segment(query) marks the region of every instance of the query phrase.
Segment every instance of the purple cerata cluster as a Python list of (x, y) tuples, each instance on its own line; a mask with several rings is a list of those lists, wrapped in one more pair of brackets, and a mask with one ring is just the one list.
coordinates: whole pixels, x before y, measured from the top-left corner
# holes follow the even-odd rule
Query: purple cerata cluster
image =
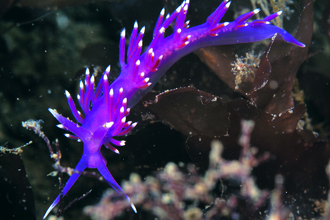
[[(186, 0), (171, 14), (164, 18), (165, 10), (161, 11), (153, 33), (153, 39), (145, 51), (141, 55), (143, 43), (144, 27), (138, 32), (138, 24), (135, 22), (126, 53), (125, 42), (125, 29), (121, 32), (120, 45), (120, 56), (121, 74), (110, 86), (108, 80), (110, 65), (104, 72), (102, 78), (94, 90), (95, 79), (87, 68), (85, 76), (85, 82), (80, 81), (80, 90), (77, 96), (80, 112), (77, 108), (69, 92), (65, 91), (70, 107), (77, 124), (59, 114), (55, 109), (48, 109), (60, 123), (58, 127), (71, 132), (64, 136), (83, 142), (84, 146), (83, 154), (73, 173), (70, 177), (63, 189), (62, 196), (66, 194), (86, 168), (96, 168), (111, 187), (124, 196), (131, 204), (132, 209), (136, 212), (136, 208), (110, 173), (106, 165), (106, 160), (101, 154), (100, 150), (102, 145), (116, 153), (120, 153), (115, 147), (125, 145), (125, 141), (114, 139), (127, 134), (138, 124), (126, 120), (131, 108), (146, 94), (167, 70), (180, 58), (202, 47), (243, 43), (254, 42), (270, 38), (279, 33), (286, 42), (305, 48), (305, 45), (298, 41), (284, 30), (278, 27), (271, 25), (270, 21), (278, 16), (282, 12), (273, 13), (262, 20), (246, 21), (260, 11), (257, 9), (242, 15), (232, 22), (219, 23), (231, 4), (229, 0), (223, 1), (215, 11), (209, 16), (204, 24), (189, 28), (189, 22), (185, 21), (190, 0)], [(44, 220), (50, 212), (58, 203), (60, 199), (60, 194), (49, 207), (43, 218)], [(174, 32), (165, 38), (165, 31), (173, 22)]]

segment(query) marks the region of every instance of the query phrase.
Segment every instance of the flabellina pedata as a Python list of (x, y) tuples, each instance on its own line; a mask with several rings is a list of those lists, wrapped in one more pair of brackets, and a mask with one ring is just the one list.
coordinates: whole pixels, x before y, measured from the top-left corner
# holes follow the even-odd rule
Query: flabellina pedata
[[(93, 75), (91, 76), (87, 68), (85, 76), (85, 82), (80, 81), (80, 88), (77, 97), (81, 113), (77, 108), (69, 92), (65, 92), (70, 107), (77, 124), (59, 114), (54, 109), (48, 109), (61, 124), (57, 126), (72, 133), (64, 136), (83, 142), (84, 146), (83, 154), (73, 173), (64, 187), (62, 195), (67, 193), (85, 168), (96, 168), (110, 185), (130, 202), (132, 209), (136, 212), (135, 206), (131, 203), (129, 198), (112, 176), (106, 166), (106, 161), (100, 151), (102, 145), (116, 153), (120, 153), (114, 146), (124, 146), (125, 142), (113, 138), (128, 134), (137, 124), (125, 120), (131, 109), (152, 87), (165, 72), (179, 59), (197, 49), (208, 46), (222, 45), (253, 42), (270, 38), (279, 33), (286, 42), (302, 47), (306, 46), (294, 38), (284, 30), (270, 24), (270, 21), (282, 13), (278, 12), (268, 16), (262, 20), (246, 21), (260, 10), (255, 10), (242, 15), (232, 22), (219, 23), (231, 3), (227, 0), (223, 1), (219, 6), (207, 19), (205, 23), (195, 27), (189, 28), (189, 22), (185, 22), (190, 0), (186, 0), (171, 14), (164, 19), (164, 9), (162, 10), (156, 23), (153, 35), (153, 39), (145, 52), (141, 54), (143, 44), (144, 26), (138, 33), (138, 26), (135, 22), (126, 53), (125, 42), (125, 29), (121, 32), (120, 43), (120, 58), (121, 72), (118, 78), (109, 86), (108, 78), (110, 67), (106, 69), (96, 87), (94, 88), (95, 80)], [(59, 203), (60, 194), (47, 210), (43, 218), (47, 217), (51, 210)], [(172, 34), (166, 37), (164, 36), (165, 30), (174, 22), (174, 30)]]

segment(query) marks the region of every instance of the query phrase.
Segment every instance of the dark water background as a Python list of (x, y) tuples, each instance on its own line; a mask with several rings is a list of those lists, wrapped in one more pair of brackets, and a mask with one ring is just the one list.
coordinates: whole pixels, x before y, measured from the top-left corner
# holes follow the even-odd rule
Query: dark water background
[[(58, 137), (62, 154), (62, 166), (75, 167), (82, 153), (82, 144), (65, 138), (62, 131), (55, 126), (58, 123), (46, 109), (55, 108), (64, 116), (72, 118), (63, 90), (68, 90), (74, 98), (78, 88), (79, 81), (86, 67), (102, 71), (111, 63), (111, 81), (121, 72), (118, 61), (118, 43), (121, 30), (126, 27), (128, 37), (135, 20), (139, 22), (139, 27), (146, 26), (144, 41), (145, 47), (150, 42), (154, 25), (160, 11), (166, 2), (170, 12), (181, 2), (154, 0), (129, 0), (121, 2), (101, 2), (61, 8), (57, 10), (50, 10), (25, 7), (13, 7), (4, 13), (0, 20), (0, 145), (10, 141), (16, 148), (31, 140), (33, 144), (24, 148), (21, 155), (34, 195), (37, 219), (41, 219), (48, 207), (58, 194), (58, 181), (56, 177), (45, 176), (53, 170), (53, 161), (43, 140), (33, 133), (23, 128), (20, 123), (29, 119), (42, 120), (43, 130), (52, 142)], [(139, 173), (143, 177), (151, 174), (170, 161), (189, 163), (191, 160), (184, 147), (186, 136), (160, 122), (141, 127), (126, 138), (128, 144), (120, 150), (121, 154), (117, 155), (105, 150), (102, 155), (107, 159), (109, 170), (119, 183), (133, 172)], [(317, 0), (314, 4), (315, 22), (313, 40), (310, 49), (311, 53), (322, 50), (303, 64), (298, 73), (298, 77), (305, 92), (305, 102), (316, 132), (325, 138), (329, 136), (330, 103), (329, 99), (330, 55), (329, 42), (326, 36), (330, 31), (324, 23), (324, 12), (329, 4), (325, 1)], [(192, 86), (204, 91), (229, 99), (240, 97), (240, 95), (234, 92), (208, 69), (195, 55), (191, 54), (182, 59), (169, 70), (153, 89), (158, 92), (179, 87)], [(85, 199), (72, 206), (64, 215), (64, 219), (90, 219), (82, 214), (82, 207), (97, 203), (108, 185), (82, 175), (66, 196), (66, 203), (91, 189), (92, 193)], [(220, 1), (192, 1), (188, 15), (192, 22), (192, 26), (205, 19), (218, 5)], [(249, 6), (234, 0), (227, 16), (230, 21), (235, 12)], [(286, 26), (292, 32), (300, 9), (296, 6), (290, 6), (298, 12), (293, 14), (291, 19)], [(138, 109), (132, 111), (131, 120), (142, 121)], [(1, 212), (7, 210), (1, 207)]]

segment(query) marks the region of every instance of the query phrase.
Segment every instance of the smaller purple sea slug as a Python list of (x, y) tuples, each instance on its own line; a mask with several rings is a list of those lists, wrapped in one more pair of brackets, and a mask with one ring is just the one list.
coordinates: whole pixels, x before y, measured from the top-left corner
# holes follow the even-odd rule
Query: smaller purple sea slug
[[(100, 150), (103, 145), (114, 152), (120, 153), (114, 146), (125, 146), (125, 142), (113, 138), (127, 135), (137, 124), (125, 120), (131, 109), (152, 87), (165, 72), (179, 59), (197, 49), (208, 46), (222, 45), (253, 42), (270, 38), (279, 33), (286, 42), (302, 47), (306, 46), (294, 38), (284, 30), (278, 27), (271, 25), (269, 21), (281, 14), (281, 11), (268, 16), (262, 20), (246, 21), (260, 10), (255, 10), (242, 15), (232, 22), (219, 23), (230, 5), (228, 0), (223, 1), (219, 6), (207, 19), (205, 23), (195, 27), (189, 28), (189, 22), (184, 22), (188, 10), (189, 0), (186, 0), (170, 15), (164, 19), (165, 9), (162, 10), (156, 24), (153, 35), (153, 39), (145, 52), (141, 54), (143, 42), (144, 26), (138, 34), (138, 26), (135, 22), (126, 54), (125, 43), (125, 29), (121, 32), (120, 45), (120, 58), (121, 72), (118, 78), (109, 86), (108, 78), (110, 67), (105, 70), (100, 81), (94, 90), (95, 79), (90, 74), (87, 68), (85, 76), (85, 82), (80, 82), (80, 90), (77, 98), (82, 112), (78, 111), (74, 102), (69, 92), (65, 92), (70, 107), (77, 124), (59, 114), (54, 109), (48, 109), (60, 123), (58, 127), (73, 133), (64, 136), (83, 142), (84, 146), (83, 155), (75, 168), (75, 172), (70, 177), (63, 189), (63, 197), (68, 192), (85, 168), (96, 168), (108, 183), (120, 194), (124, 196), (131, 204), (132, 209), (136, 212), (135, 206), (131, 203), (129, 198), (112, 176), (106, 166), (106, 160), (101, 154)], [(50, 206), (43, 217), (44, 220), (50, 212), (58, 203), (60, 199), (60, 194)], [(174, 31), (170, 36), (164, 37), (165, 31), (174, 21)]]

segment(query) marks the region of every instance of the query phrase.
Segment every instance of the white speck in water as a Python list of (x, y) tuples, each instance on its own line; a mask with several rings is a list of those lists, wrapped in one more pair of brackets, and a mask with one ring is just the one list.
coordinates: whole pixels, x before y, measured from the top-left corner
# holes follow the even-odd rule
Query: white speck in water
[(270, 80), (269, 84), (270, 88), (274, 90), (278, 88), (278, 86), (279, 86), (277, 81), (275, 80)]
[(57, 24), (60, 29), (64, 29), (68, 27), (69, 23), (69, 20), (67, 16), (61, 13), (58, 13), (56, 19)]

